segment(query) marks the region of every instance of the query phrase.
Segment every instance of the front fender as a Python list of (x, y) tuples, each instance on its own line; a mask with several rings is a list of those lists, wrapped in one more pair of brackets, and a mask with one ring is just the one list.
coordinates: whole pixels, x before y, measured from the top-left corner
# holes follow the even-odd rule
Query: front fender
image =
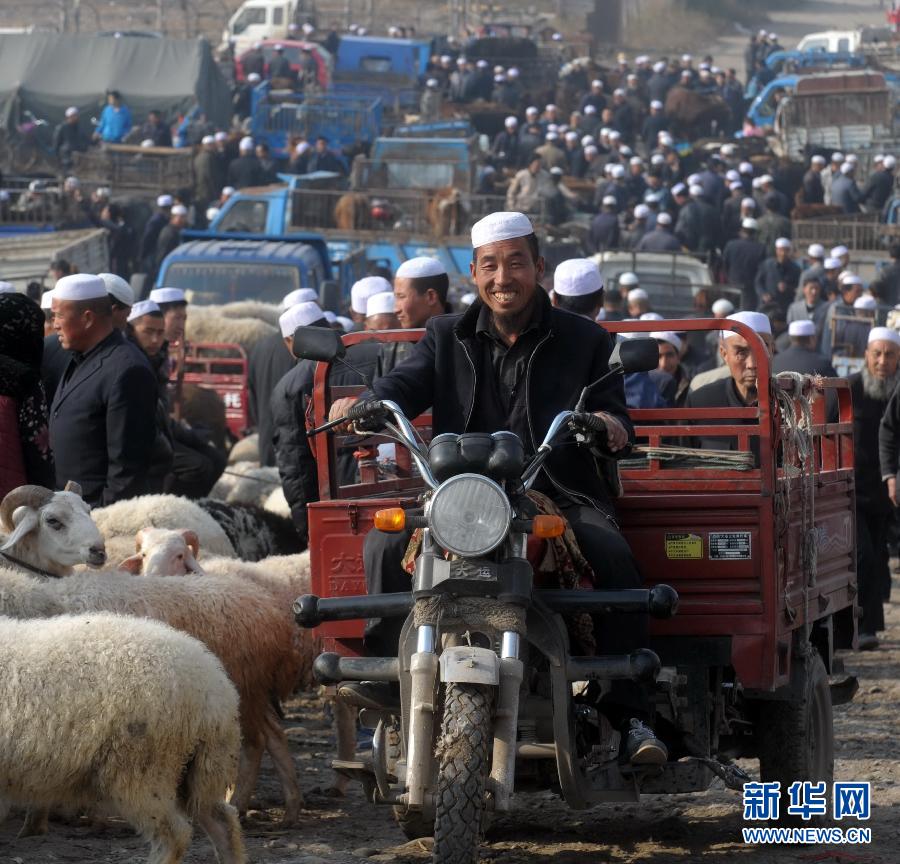
[(444, 649), (440, 656), (440, 680), (444, 683), (468, 683), (495, 686), (499, 685), (500, 662), (496, 653), (490, 649), (471, 646), (457, 646)]

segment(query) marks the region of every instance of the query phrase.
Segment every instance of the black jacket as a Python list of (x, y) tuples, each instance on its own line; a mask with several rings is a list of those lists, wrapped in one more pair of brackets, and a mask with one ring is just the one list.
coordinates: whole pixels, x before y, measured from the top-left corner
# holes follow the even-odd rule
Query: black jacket
[(262, 166), (259, 160), (253, 153), (240, 156), (230, 163), (227, 170), (227, 183), (237, 189), (262, 185), (264, 181), (264, 174)]
[(256, 426), (259, 438), (259, 457), (261, 466), (270, 466), (275, 464), (275, 452), (272, 440), (273, 428), (271, 398), (275, 387), (288, 372), (296, 365), (296, 361), (287, 350), (280, 332), (271, 334), (256, 344), (250, 352), (248, 363), (249, 408), (252, 423)]
[(52, 405), (57, 387), (65, 372), (71, 358), (71, 352), (62, 348), (56, 332), (45, 337), (41, 372), (41, 376), (43, 381), (48, 405)]
[[(712, 382), (689, 392), (684, 404), (683, 408), (748, 408), (738, 393), (733, 378), (729, 376)], [(725, 436), (701, 436), (689, 440), (685, 445), (707, 449), (734, 451), (738, 449), (737, 438)], [(702, 425), (747, 425), (755, 423), (755, 420), (728, 419), (718, 420), (704, 420)], [(755, 458), (755, 464), (759, 466), (759, 437), (750, 438), (750, 448)]]
[[(432, 434), (471, 432), (471, 420), (494, 395), (493, 383), (484, 379), (485, 353), (491, 351), (475, 332), (483, 304), (477, 299), (465, 313), (433, 317), (426, 323), (426, 333), (406, 361), (375, 382), (373, 390), (378, 398), (394, 400), (411, 420), (432, 406)], [(527, 453), (534, 453), (557, 413), (575, 407), (582, 388), (605, 375), (614, 341), (604, 329), (582, 317), (552, 307), (544, 289), (539, 289), (540, 318), (537, 343), (527, 361), (525, 376), (525, 410), (530, 440), (523, 441)], [(561, 495), (608, 512), (611, 508), (610, 494), (593, 458), (586, 448), (568, 445), (555, 450), (544, 467), (548, 480)], [(623, 381), (616, 375), (590, 393), (585, 408), (590, 411), (607, 411), (623, 424), (633, 442), (633, 427), (627, 412)]]
[(148, 468), (156, 433), (157, 382), (146, 357), (119, 332), (115, 330), (79, 361), (73, 356), (57, 389), (50, 411), (50, 441), (56, 462), (57, 487), (61, 489), (68, 480), (75, 480), (82, 486), (84, 499), (92, 506), (102, 506), (145, 493)]
[(893, 193), (895, 179), (892, 171), (880, 170), (871, 174), (862, 194), (863, 198), (868, 209), (875, 212), (880, 213)]
[(895, 399), (884, 401), (873, 399), (866, 395), (863, 387), (862, 372), (848, 376), (853, 405), (854, 451), (854, 470), (856, 482), (856, 503), (858, 508), (873, 512), (890, 513), (892, 508), (882, 476), (896, 473), (896, 456), (893, 461), (895, 470), (891, 471), (890, 444), (893, 428), (893, 417), (887, 417), (887, 409)]
[[(886, 404), (877, 402), (866, 397), (862, 388), (861, 373), (850, 377), (851, 390), (854, 410), (854, 430), (856, 437), (866, 433), (864, 429), (857, 429), (858, 415), (860, 423), (865, 423), (861, 415), (867, 412), (871, 415), (870, 420), (874, 419), (879, 410), (883, 409), (878, 432), (878, 445), (879, 455), (878, 478), (896, 476), (900, 470), (900, 398), (896, 389)], [(868, 455), (859, 453), (861, 439), (857, 437), (855, 441), (855, 466), (858, 479), (861, 471), (860, 461)], [(874, 481), (874, 471), (870, 471), (870, 480)], [(857, 488), (857, 499), (860, 503), (860, 494)], [(871, 435), (865, 443), (871, 444)], [(871, 451), (867, 451), (869, 458), (871, 462)], [(879, 491), (878, 501), (882, 503)]]
[(838, 377), (837, 373), (828, 358), (816, 351), (797, 345), (793, 345), (784, 351), (780, 351), (772, 360), (771, 368), (773, 375), (788, 371), (811, 375), (817, 374), (827, 377)]

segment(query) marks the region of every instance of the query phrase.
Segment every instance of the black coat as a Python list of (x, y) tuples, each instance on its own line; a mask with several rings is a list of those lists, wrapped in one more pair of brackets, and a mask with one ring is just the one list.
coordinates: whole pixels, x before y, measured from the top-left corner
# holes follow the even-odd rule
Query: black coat
[(227, 174), (227, 183), (237, 189), (262, 185), (264, 181), (264, 174), (262, 166), (258, 158), (253, 153), (240, 156), (232, 161), (228, 167)]
[(872, 173), (862, 194), (868, 210), (880, 213), (893, 194), (894, 182), (894, 175), (892, 171), (880, 170)]
[(824, 204), (824, 189), (821, 178), (821, 173), (810, 169), (805, 173), (802, 182), (803, 196), (805, 204)]
[(158, 272), (166, 256), (176, 249), (181, 243), (181, 228), (169, 222), (162, 228), (157, 239), (155, 258), (155, 265)]
[(259, 341), (251, 350), (248, 361), (248, 373), (249, 407), (251, 419), (258, 431), (260, 464), (264, 466), (275, 466), (275, 450), (272, 442), (273, 426), (271, 401), (274, 388), (285, 375), (296, 365), (296, 361), (287, 350), (280, 332), (276, 332)]
[[(748, 407), (739, 396), (733, 378), (729, 376), (712, 382), (689, 392), (684, 404), (683, 408), (743, 408)], [(737, 437), (701, 436), (689, 440), (685, 445), (707, 449), (734, 451), (738, 450)], [(746, 425), (755, 423), (755, 420), (726, 419), (720, 420), (703, 420), (703, 425)], [(755, 437), (750, 439), (750, 448), (755, 458), (755, 465), (759, 465), (759, 439)]]
[[(887, 430), (880, 434), (880, 428), (891, 400), (885, 401), (873, 399), (866, 395), (863, 387), (862, 372), (849, 376), (853, 408), (854, 448), (854, 469), (856, 484), (856, 502), (858, 508), (876, 512), (888, 513), (892, 510), (885, 484), (882, 480), (883, 473), (879, 453), (887, 451), (887, 440), (891, 433), (892, 419), (887, 420)], [(885, 470), (884, 474), (896, 473)], [(884, 435), (884, 444), (880, 439)]]
[(145, 355), (127, 341), (120, 331), (115, 330), (77, 363), (72, 358), (57, 390), (50, 411), (50, 441), (56, 462), (57, 487), (62, 488), (67, 481), (74, 480), (82, 486), (84, 500), (93, 506), (103, 506), (145, 493), (149, 464), (156, 433), (155, 419), (158, 391), (156, 378)]
[(771, 363), (772, 374), (776, 375), (782, 372), (790, 371), (810, 375), (818, 374), (827, 377), (838, 377), (837, 373), (828, 358), (817, 351), (796, 345), (792, 346), (776, 354)]
[[(484, 380), (485, 352), (490, 352), (483, 339), (476, 337), (476, 327), (483, 304), (478, 299), (465, 313), (433, 317), (426, 323), (426, 333), (407, 360), (373, 384), (377, 398), (394, 400), (409, 418), (415, 418), (432, 405), (432, 434), (471, 432), (470, 423), (495, 392), (492, 382)], [(527, 453), (534, 453), (557, 413), (575, 407), (582, 388), (605, 375), (614, 341), (606, 331), (585, 318), (552, 307), (548, 295), (539, 288), (540, 318), (537, 343), (527, 361), (525, 377), (525, 409), (530, 440), (523, 441)], [(556, 449), (544, 467), (548, 481), (563, 495), (608, 512), (611, 508), (609, 490), (589, 450), (569, 445)], [(588, 394), (586, 410), (605, 411), (615, 416), (624, 426), (633, 441), (633, 427), (627, 412), (622, 378), (614, 376)]]
[(52, 404), (57, 387), (65, 372), (71, 359), (71, 352), (62, 348), (57, 335), (53, 333), (44, 338), (44, 348), (42, 362), (41, 375), (44, 385), (48, 405)]
[[(896, 389), (884, 407), (878, 433), (879, 467), (879, 480), (884, 477), (896, 476), (900, 470), (900, 398)], [(882, 403), (867, 398), (862, 389), (861, 373), (850, 377), (854, 409), (854, 430), (856, 435), (863, 434), (863, 430), (856, 430), (858, 400), (864, 412), (871, 407), (871, 419), (873, 419)], [(861, 454), (857, 443), (855, 453), (857, 477), (859, 476)], [(876, 500), (882, 504), (880, 493)], [(870, 480), (875, 472), (870, 471)], [(867, 438), (867, 443), (871, 443), (871, 438)], [(857, 497), (859, 502), (859, 490), (857, 490)]]

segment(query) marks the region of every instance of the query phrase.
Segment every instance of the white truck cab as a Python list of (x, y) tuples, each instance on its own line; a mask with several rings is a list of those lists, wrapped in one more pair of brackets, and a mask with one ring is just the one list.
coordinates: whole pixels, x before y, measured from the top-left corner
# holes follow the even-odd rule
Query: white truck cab
[(846, 53), (858, 51), (862, 46), (862, 35), (860, 31), (845, 31), (832, 30), (808, 34), (801, 39), (797, 46), (796, 50), (801, 52), (812, 51), (818, 51), (830, 53)]
[(229, 20), (222, 37), (224, 43), (233, 42), (236, 57), (253, 46), (254, 43), (266, 39), (286, 39), (289, 35), (289, 25), (293, 22), (298, 3), (297, 0), (246, 0), (238, 8)]

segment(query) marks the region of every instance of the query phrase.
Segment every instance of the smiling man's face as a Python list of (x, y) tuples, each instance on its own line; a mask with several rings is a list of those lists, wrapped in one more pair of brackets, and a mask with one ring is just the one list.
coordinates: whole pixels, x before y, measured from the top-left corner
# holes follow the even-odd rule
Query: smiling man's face
[(469, 266), (481, 299), (495, 315), (501, 318), (514, 318), (529, 306), (544, 274), (544, 259), (539, 256), (535, 261), (528, 241), (523, 237), (486, 244), (477, 249), (476, 260)]

